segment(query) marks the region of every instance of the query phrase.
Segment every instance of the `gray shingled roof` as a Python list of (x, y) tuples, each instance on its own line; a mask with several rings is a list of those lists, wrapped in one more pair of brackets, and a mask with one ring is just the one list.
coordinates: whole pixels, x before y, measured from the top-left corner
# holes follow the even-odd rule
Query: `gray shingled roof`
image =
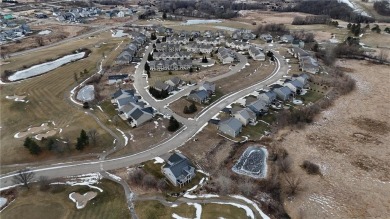
[(235, 118), (228, 118), (228, 119), (220, 121), (219, 125), (226, 125), (230, 127), (231, 129), (235, 130), (239, 130), (242, 126), (241, 122)]

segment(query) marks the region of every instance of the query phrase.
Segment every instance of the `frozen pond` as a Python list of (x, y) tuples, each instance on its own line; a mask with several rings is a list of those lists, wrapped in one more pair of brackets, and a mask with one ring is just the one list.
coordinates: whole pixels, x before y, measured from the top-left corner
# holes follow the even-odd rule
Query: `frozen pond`
[(87, 85), (85, 86), (79, 90), (78, 95), (77, 93), (76, 99), (83, 102), (88, 102), (94, 100), (95, 97), (94, 92), (94, 86), (92, 85)]
[(267, 166), (266, 162), (268, 154), (267, 150), (265, 148), (256, 146), (250, 146), (243, 153), (238, 161), (232, 168), (233, 171), (239, 174), (246, 175), (255, 178), (265, 178), (267, 174)]
[(83, 58), (85, 54), (85, 52), (82, 52), (74, 54), (68, 55), (53, 61), (44, 63), (30, 67), (30, 68), (19, 71), (8, 77), (9, 82), (10, 81), (15, 81), (24, 79), (40, 75), (55, 69), (63, 65), (76, 60)]
[(185, 25), (189, 25), (204, 24), (215, 23), (219, 23), (222, 21), (218, 20), (203, 20), (197, 19), (193, 19), (192, 20), (188, 20), (182, 24)]

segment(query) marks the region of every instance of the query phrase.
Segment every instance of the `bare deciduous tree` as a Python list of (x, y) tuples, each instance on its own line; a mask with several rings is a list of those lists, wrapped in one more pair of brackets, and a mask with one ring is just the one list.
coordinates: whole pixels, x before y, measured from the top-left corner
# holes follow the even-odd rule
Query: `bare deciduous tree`
[(43, 46), (44, 45), (44, 41), (42, 37), (38, 37), (37, 36), (36, 41), (39, 46)]
[(39, 187), (41, 191), (46, 191), (50, 189), (50, 182), (47, 176), (40, 176), (39, 179)]
[(97, 142), (98, 137), (98, 133), (96, 129), (92, 129), (88, 131), (88, 135), (91, 142), (95, 147)]
[(164, 179), (159, 179), (157, 182), (157, 188), (162, 191), (166, 189), (167, 188), (167, 184)]
[(35, 175), (35, 173), (28, 169), (22, 169), (24, 170), (19, 170), (15, 176), (13, 178), (14, 183), (18, 184), (22, 184), (24, 186), (28, 189), (30, 188), (29, 185), (29, 184), (33, 179)]
[(278, 163), (279, 169), (280, 171), (285, 173), (289, 173), (291, 170), (292, 163), (293, 163), (291, 158), (287, 156), (288, 157), (283, 158), (279, 158), (277, 162)]
[(248, 180), (244, 180), (246, 181), (244, 183), (240, 183), (238, 186), (239, 189), (241, 193), (245, 196), (251, 196), (253, 195), (255, 191), (255, 187), (253, 183)]
[(300, 178), (295, 176), (296, 175), (290, 174), (285, 174), (285, 179), (287, 183), (287, 191), (286, 191), (288, 196), (291, 197), (295, 196), (299, 191), (302, 191), (302, 182)]
[(145, 172), (143, 170), (139, 169), (136, 169), (130, 173), (129, 174), (129, 179), (132, 183), (140, 185), (145, 175)]
[(113, 116), (112, 121), (115, 126), (117, 126), (119, 121), (119, 117), (120, 116), (117, 115)]
[(156, 181), (155, 177), (151, 176), (153, 175), (148, 174), (144, 176), (142, 182), (143, 180), (143, 186), (147, 187), (148, 188), (155, 188), (156, 186)]

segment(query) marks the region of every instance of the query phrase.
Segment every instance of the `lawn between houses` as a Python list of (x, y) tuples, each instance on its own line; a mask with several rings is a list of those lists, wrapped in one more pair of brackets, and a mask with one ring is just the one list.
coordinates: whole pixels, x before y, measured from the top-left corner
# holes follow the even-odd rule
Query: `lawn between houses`
[[(169, 207), (164, 205), (157, 201), (135, 201), (135, 210), (137, 214), (140, 218), (161, 219), (171, 219), (173, 214), (175, 214), (181, 217), (190, 218), (195, 218), (196, 214), (195, 215), (196, 210), (194, 207), (187, 204), (181, 204), (175, 207)], [(205, 204), (201, 203), (202, 209), (201, 218), (221, 218), (238, 219), (247, 218), (246, 212), (242, 209), (231, 205), (223, 204), (209, 203)]]
[[(25, 218), (33, 219), (50, 218), (66, 219), (71, 218), (79, 219), (100, 218), (114, 219), (119, 218), (130, 218), (129, 210), (128, 210), (123, 190), (120, 185), (108, 180), (103, 179), (97, 186), (104, 191), (100, 192), (87, 186), (78, 186), (52, 185), (50, 191), (40, 191), (38, 185), (34, 185), (30, 190), (26, 190), (23, 188), (18, 188), (18, 194), (15, 200), (0, 213), (0, 218), (14, 219)], [(86, 204), (84, 209), (76, 209), (76, 204), (69, 199), (69, 194), (73, 192), (79, 192), (81, 195), (89, 191), (93, 191), (97, 192), (97, 196)]]
[[(27, 150), (23, 147), (23, 139), (16, 139), (13, 137), (15, 133), (26, 130), (31, 125), (39, 125), (50, 120), (55, 122), (55, 128), (62, 128), (62, 132), (54, 137), (69, 137), (72, 149), (81, 129), (89, 130), (96, 129), (99, 134), (99, 145), (96, 147), (87, 147), (85, 152), (91, 152), (102, 151), (106, 147), (112, 145), (113, 138), (104, 130), (89, 116), (84, 113), (79, 107), (75, 107), (69, 100), (70, 91), (76, 84), (74, 78), (74, 73), (78, 73), (86, 68), (90, 75), (96, 72), (98, 65), (103, 53), (111, 51), (117, 44), (116, 40), (102, 45), (99, 49), (93, 46), (98, 42), (108, 40), (108, 37), (103, 34), (89, 40), (85, 39), (77, 41), (73, 44), (66, 44), (43, 50), (37, 52), (32, 55), (31, 54), (20, 56), (10, 59), (11, 63), (3, 66), (8, 69), (18, 69), (24, 64), (28, 65), (62, 53), (66, 53), (77, 47), (83, 46), (91, 49), (92, 53), (86, 58), (68, 64), (43, 75), (22, 81), (18, 83), (2, 86), (2, 91), (0, 95), (0, 99), (1, 107), (0, 111), (2, 120), (1, 122), (2, 130), (0, 135), (2, 140), (1, 149), (1, 164), (9, 164), (25, 162), (31, 162), (39, 160), (62, 159), (69, 159), (69, 156), (81, 154), (77, 152), (56, 159), (55, 154), (44, 154), (37, 157), (30, 155)], [(5, 95), (27, 95), (27, 103), (14, 101), (6, 99)], [(89, 77), (84, 74), (84, 78)]]

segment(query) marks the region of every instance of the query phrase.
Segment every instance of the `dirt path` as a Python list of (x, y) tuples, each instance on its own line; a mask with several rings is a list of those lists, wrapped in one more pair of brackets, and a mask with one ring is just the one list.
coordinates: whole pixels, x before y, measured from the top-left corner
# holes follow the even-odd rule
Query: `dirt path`
[[(295, 200), (286, 202), (286, 208), (291, 216), (297, 216), (300, 208), (307, 218), (387, 218), (390, 213), (390, 148), (388, 143), (390, 139), (390, 100), (388, 96), (390, 89), (388, 85), (389, 79), (388, 67), (383, 65), (374, 65), (366, 61), (349, 60), (338, 64), (353, 70), (350, 74), (357, 82), (357, 89), (350, 94), (342, 97), (335, 101), (334, 105), (322, 113), (313, 124), (302, 130), (289, 131), (281, 134), (279, 138), (281, 145), (287, 149), (294, 162), (294, 170), (303, 180), (305, 189)], [(305, 160), (309, 160), (320, 165), (323, 176), (308, 176), (299, 166)]]

